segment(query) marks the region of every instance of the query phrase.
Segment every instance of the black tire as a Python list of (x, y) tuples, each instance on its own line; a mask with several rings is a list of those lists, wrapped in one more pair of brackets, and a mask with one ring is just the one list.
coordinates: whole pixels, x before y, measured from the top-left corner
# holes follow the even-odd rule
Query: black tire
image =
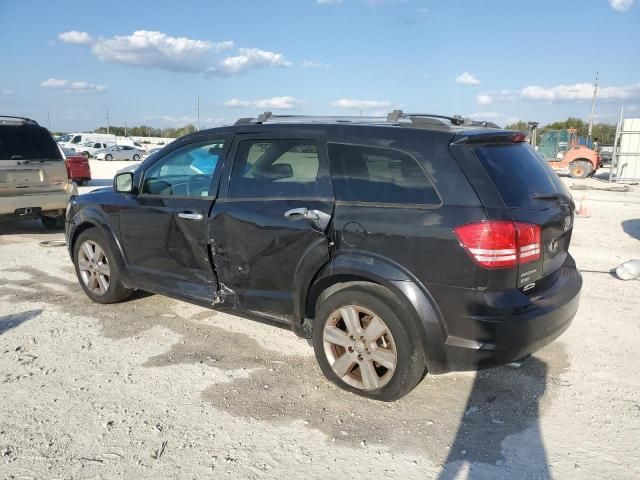
[(78, 180), (75, 181), (77, 182), (74, 182), (78, 185), (76, 186), (83, 186), (85, 184), (85, 180), (81, 179)]
[[(426, 372), (426, 363), (418, 329), (413, 319), (393, 294), (385, 288), (374, 284), (355, 284), (330, 295), (318, 306), (314, 320), (312, 337), (315, 354), (320, 367), (326, 377), (342, 389), (371, 399), (383, 401), (394, 401), (406, 395), (423, 379)], [(391, 344), (395, 346), (396, 365), (389, 379), (379, 388), (366, 389), (358, 388), (342, 379), (356, 375), (359, 370), (359, 363), (353, 365), (351, 372), (343, 377), (338, 376), (331, 366), (325, 350), (324, 331), (326, 323), (335, 321), (334, 313), (347, 306), (355, 306), (368, 310), (382, 320), (392, 337)], [(387, 370), (379, 364), (374, 364), (377, 372)], [(363, 314), (362, 319), (370, 318)], [(342, 355), (348, 354), (345, 348)], [(358, 354), (351, 349), (352, 355)], [(357, 357), (362, 360), (362, 354)]]
[[(120, 302), (130, 297), (134, 290), (124, 287), (120, 280), (121, 274), (117, 259), (109, 244), (97, 228), (91, 228), (82, 232), (78, 237), (75, 242), (73, 250), (73, 260), (77, 277), (81, 287), (87, 296), (92, 300), (98, 303), (107, 304)], [(80, 248), (86, 241), (90, 241), (100, 246), (104, 253), (107, 259), (110, 271), (109, 280), (109, 285), (104, 294), (100, 295), (89, 289), (82, 278), (78, 260)]]
[(113, 158), (114, 157), (110, 154), (106, 154), (108, 155), (105, 155), (105, 161), (111, 161)]
[(140, 156), (138, 154), (134, 154), (133, 157), (133, 161), (138, 161), (140, 160)]
[(90, 158), (90, 154), (89, 153), (85, 151), (86, 152), (82, 152), (82, 154), (85, 159), (89, 159)]
[(60, 230), (64, 229), (64, 217), (60, 215), (58, 216), (41, 216), (40, 218), (42, 223), (47, 230)]
[(575, 179), (582, 179), (587, 178), (591, 174), (593, 170), (593, 166), (589, 161), (585, 160), (577, 160), (570, 163), (569, 168), (570, 176)]

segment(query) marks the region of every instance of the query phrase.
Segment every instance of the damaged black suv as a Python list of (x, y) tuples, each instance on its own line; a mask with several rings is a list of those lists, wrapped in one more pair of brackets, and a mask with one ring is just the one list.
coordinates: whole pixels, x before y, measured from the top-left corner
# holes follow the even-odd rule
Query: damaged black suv
[(426, 374), (475, 369), (517, 361), (555, 339), (568, 327), (577, 310), (582, 280), (568, 249), (572, 232), (574, 203), (562, 182), (526, 142), (526, 135), (458, 117), (404, 114), (397, 110), (385, 118), (347, 117), (279, 117), (266, 113), (255, 119), (241, 119), (233, 126), (200, 131), (177, 140), (143, 162), (135, 171), (116, 174), (113, 186), (72, 198), (65, 218), (68, 247), (82, 288), (93, 301), (104, 303), (123, 301), (137, 288), (254, 319), (286, 324), (301, 336), (312, 338), (317, 359), (325, 375), (340, 387), (367, 397), (387, 401), (405, 396)]

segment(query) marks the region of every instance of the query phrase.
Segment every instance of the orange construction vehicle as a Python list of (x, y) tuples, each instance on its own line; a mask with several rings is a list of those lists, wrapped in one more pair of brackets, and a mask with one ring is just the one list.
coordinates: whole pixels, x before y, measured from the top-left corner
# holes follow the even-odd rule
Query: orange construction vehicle
[[(593, 175), (602, 165), (599, 153), (592, 149), (579, 143), (579, 139), (576, 130), (571, 128), (564, 130), (548, 130), (543, 133), (536, 148), (539, 153), (543, 156), (554, 170), (560, 173), (569, 173), (572, 178), (582, 179)], [(532, 139), (536, 137), (530, 133)], [(536, 129), (537, 125), (532, 128)]]

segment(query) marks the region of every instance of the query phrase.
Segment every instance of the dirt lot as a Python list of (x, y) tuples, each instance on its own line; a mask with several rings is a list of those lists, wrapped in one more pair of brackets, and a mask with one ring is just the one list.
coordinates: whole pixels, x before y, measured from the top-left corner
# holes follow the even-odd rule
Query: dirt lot
[[(558, 341), (536, 354), (518, 370), (505, 367), (482, 372), (428, 376), (406, 399), (390, 404), (371, 402), (337, 390), (322, 377), (309, 345), (286, 330), (244, 320), (155, 295), (140, 294), (120, 305), (104, 306), (91, 303), (79, 288), (65, 248), (42, 248), (37, 242), (63, 236), (46, 232), (36, 221), (0, 225), (0, 478), (323, 478), (338, 474), (344, 478), (566, 478), (640, 478), (637, 456), (640, 449), (640, 281), (619, 281), (607, 272), (626, 259), (640, 258), (640, 186), (630, 193), (591, 191), (573, 193), (591, 212), (590, 218), (576, 218), (572, 249), (585, 278), (581, 306), (572, 326)], [(594, 178), (580, 183), (602, 188), (609, 185)], [(96, 184), (109, 183), (107, 174), (96, 176)]]

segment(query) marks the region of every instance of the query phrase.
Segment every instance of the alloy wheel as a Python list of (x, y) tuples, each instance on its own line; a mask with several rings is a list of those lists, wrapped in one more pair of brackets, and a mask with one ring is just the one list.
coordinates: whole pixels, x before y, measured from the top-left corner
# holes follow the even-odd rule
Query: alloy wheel
[(86, 288), (96, 295), (102, 296), (106, 294), (109, 288), (111, 277), (109, 262), (102, 247), (96, 241), (88, 240), (82, 243), (78, 251), (77, 259), (79, 272), (82, 280)]
[(326, 357), (333, 371), (342, 381), (355, 388), (362, 390), (376, 390), (387, 384), (391, 379), (395, 371), (397, 363), (397, 354), (396, 345), (389, 329), (381, 318), (366, 308), (349, 304), (333, 312), (325, 322), (323, 334), (323, 344)]

